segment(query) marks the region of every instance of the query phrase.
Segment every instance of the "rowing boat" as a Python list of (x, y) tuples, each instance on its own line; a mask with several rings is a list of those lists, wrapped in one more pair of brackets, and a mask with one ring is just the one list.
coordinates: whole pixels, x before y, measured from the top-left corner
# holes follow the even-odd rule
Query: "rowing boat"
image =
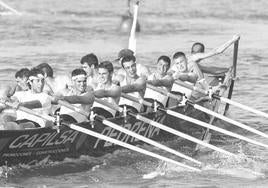
[[(0, 165), (12, 165), (20, 163), (29, 164), (36, 162), (48, 157), (52, 160), (62, 160), (67, 157), (76, 158), (82, 155), (87, 155), (95, 157), (101, 156), (114, 151), (120, 147), (112, 143), (83, 133), (63, 125), (58, 127), (31, 128), (20, 130), (0, 130)], [(107, 120), (145, 137), (157, 141), (162, 141), (173, 138), (172, 134), (165, 131), (146, 122), (129, 115), (125, 116), (122, 115), (114, 118), (108, 118)], [(139, 114), (142, 116), (159, 123), (164, 124), (169, 127), (200, 139), (200, 138), (204, 137), (206, 130), (198, 125), (194, 125), (193, 123), (177, 118), (167, 114), (164, 111), (158, 110)], [(132, 145), (136, 145), (142, 142), (136, 138), (121, 132), (110, 127), (98, 120), (97, 120), (74, 124), (80, 127), (93, 131)], [(187, 105), (175, 105), (175, 106), (168, 108), (185, 115), (201, 120), (205, 122), (212, 123), (211, 117), (206, 114)], [(221, 88), (220, 94), (223, 94), (229, 87), (232, 80), (234, 67), (229, 68), (219, 74), (210, 75), (211, 84), (217, 85), (223, 79), (226, 86)], [(203, 106), (207, 105), (216, 112), (220, 106), (218, 102), (204, 102)], [(190, 146), (194, 148), (196, 144)], [(223, 69), (217, 69), (218, 71)]]

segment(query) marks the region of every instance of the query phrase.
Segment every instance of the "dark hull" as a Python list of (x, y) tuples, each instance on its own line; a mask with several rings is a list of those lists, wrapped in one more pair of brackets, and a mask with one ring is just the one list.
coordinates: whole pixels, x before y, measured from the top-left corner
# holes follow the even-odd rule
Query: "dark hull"
[[(52, 160), (62, 160), (67, 157), (76, 158), (82, 155), (87, 155), (96, 157), (104, 155), (118, 149), (118, 147), (110, 143), (71, 129), (66, 126), (61, 126), (58, 133), (56, 129), (48, 128), (43, 128), (19, 130), (0, 130), (0, 166), (5, 164), (10, 165), (21, 163), (25, 164), (34, 163), (48, 157)], [(126, 119), (122, 117), (114, 118), (109, 120), (139, 134), (155, 140), (160, 141), (171, 139), (173, 135), (166, 132), (146, 123), (137, 120), (133, 117), (129, 117)], [(139, 140), (104, 125), (100, 122), (96, 121), (93, 126), (88, 122), (78, 124), (78, 125), (97, 132), (134, 145), (139, 143)], [(151, 112), (143, 115), (158, 122), (166, 124), (175, 129), (179, 130), (185, 127), (194, 126), (176, 118), (176, 124), (171, 124), (163, 112), (156, 112), (158, 113)], [(189, 129), (188, 133), (192, 134), (193, 131)], [(183, 109), (181, 108), (176, 111), (183, 111)]]

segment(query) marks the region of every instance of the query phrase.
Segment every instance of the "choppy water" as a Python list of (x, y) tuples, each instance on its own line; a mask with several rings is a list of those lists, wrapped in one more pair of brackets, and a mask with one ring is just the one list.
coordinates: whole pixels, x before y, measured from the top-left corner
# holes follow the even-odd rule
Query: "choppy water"
[[(177, 49), (188, 53), (193, 42), (200, 41), (206, 44), (207, 51), (230, 39), (235, 34), (241, 34), (241, 39), (239, 49), (238, 68), (237, 73), (238, 78), (233, 95), (234, 100), (253, 107), (268, 113), (268, 83), (268, 67), (267, 63), (268, 57), (268, 14), (267, 10), (268, 4), (266, 0), (246, 0), (242, 1), (228, 0), (219, 1), (199, 0), (180, 1), (176, 0), (147, 0), (141, 2), (139, 16), (142, 32), (137, 35), (137, 48), (138, 60), (153, 69), (156, 58), (163, 54), (172, 55)], [(96, 53), (101, 60), (114, 59), (119, 50), (127, 46), (128, 35), (118, 33), (117, 29), (119, 25), (121, 16), (126, 10), (126, 0), (82, 0), (78, 1), (70, 0), (44, 0), (40, 1), (30, 0), (11, 0), (7, 3), (21, 12), (23, 16), (8, 15), (0, 17), (0, 55), (1, 59), (0, 78), (1, 84), (8, 84), (13, 78), (16, 70), (23, 67), (31, 67), (43, 62), (47, 62), (55, 68), (56, 73), (64, 73), (69, 74), (72, 69), (78, 67), (80, 58), (87, 53), (92, 52)], [(239, 159), (225, 158), (214, 152), (200, 154), (197, 158), (205, 163), (202, 173), (187, 172), (172, 165), (167, 165), (159, 176), (152, 179), (142, 179), (143, 175), (157, 170), (158, 161), (134, 152), (126, 150), (121, 150), (98, 159), (94, 159), (84, 156), (76, 160), (67, 159), (63, 162), (52, 162), (44, 161), (36, 166), (32, 167), (27, 166), (15, 167), (9, 170), (9, 177), (1, 179), (0, 186), (29, 187), (268, 187), (268, 181), (268, 151), (262, 148), (235, 140), (229, 140), (220, 147), (239, 154)], [(268, 120), (236, 108), (231, 107), (228, 116), (268, 133)], [(225, 63), (232, 58), (232, 50), (227, 50), (226, 54), (207, 61), (205, 63)], [(267, 140), (240, 131), (245, 135), (268, 144)], [(179, 139), (164, 144), (175, 147)], [(264, 177), (253, 173), (253, 171), (263, 173)]]

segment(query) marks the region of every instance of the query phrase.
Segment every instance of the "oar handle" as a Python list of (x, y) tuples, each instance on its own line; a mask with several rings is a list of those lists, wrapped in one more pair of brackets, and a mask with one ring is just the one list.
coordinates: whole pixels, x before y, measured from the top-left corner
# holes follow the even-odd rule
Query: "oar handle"
[(14, 106), (14, 104), (9, 102), (5, 102), (6, 105), (12, 108), (15, 108), (16, 109), (30, 114), (41, 118), (49, 121), (55, 122), (57, 120), (53, 117), (48, 115), (42, 114), (38, 112), (28, 108), (21, 106)]
[(208, 94), (208, 92), (204, 90), (199, 88), (186, 83), (180, 80), (176, 80), (175, 83), (179, 85), (189, 89), (192, 90), (193, 90), (206, 95)]
[(133, 101), (144, 105), (147, 106), (152, 107), (153, 105), (149, 102), (145, 101), (144, 99), (140, 99), (136, 97), (129, 95), (125, 93), (121, 93), (121, 96), (125, 98)]
[(85, 111), (80, 109), (80, 108), (77, 107), (72, 104), (69, 103), (65, 101), (60, 100), (58, 101), (57, 102), (57, 103), (70, 109), (83, 115), (87, 117), (89, 116), (89, 113)]
[(119, 105), (112, 104), (108, 102), (101, 99), (95, 98), (95, 101), (112, 109), (117, 111), (121, 112), (124, 110), (118, 106)]
[(175, 94), (173, 94), (165, 90), (158, 87), (156, 87), (150, 84), (147, 84), (147, 87), (153, 90), (168, 96), (169, 97), (174, 98), (172, 99), (180, 100), (180, 98)]

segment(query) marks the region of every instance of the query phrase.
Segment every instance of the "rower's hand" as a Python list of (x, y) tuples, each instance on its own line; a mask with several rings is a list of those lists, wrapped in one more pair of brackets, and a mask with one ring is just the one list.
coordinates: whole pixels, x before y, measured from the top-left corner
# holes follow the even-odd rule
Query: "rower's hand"
[(17, 101), (13, 101), (15, 102), (11, 103), (12, 108), (17, 109), (18, 109), (21, 104), (21, 103)]
[(52, 97), (51, 95), (52, 102), (57, 103), (58, 103), (59, 100), (64, 100), (64, 96), (62, 95), (53, 95)]

